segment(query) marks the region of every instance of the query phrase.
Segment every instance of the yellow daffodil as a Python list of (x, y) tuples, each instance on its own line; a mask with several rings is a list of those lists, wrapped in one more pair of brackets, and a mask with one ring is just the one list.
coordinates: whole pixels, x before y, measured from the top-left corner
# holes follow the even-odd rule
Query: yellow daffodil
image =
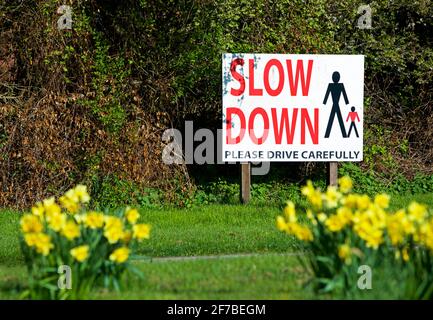
[(317, 225), (317, 222), (312, 211), (313, 210), (307, 209), (306, 214), (307, 218), (310, 220), (313, 225)]
[(410, 258), (409, 253), (407, 248), (403, 248), (402, 250), (397, 250), (395, 253), (395, 258), (398, 259), (402, 258), (403, 261), (406, 262), (410, 260)]
[(108, 229), (113, 227), (118, 228), (123, 228), (123, 224), (121, 219), (117, 217), (113, 216), (104, 216), (105, 225), (105, 229)]
[(84, 221), (85, 225), (92, 229), (102, 228), (104, 224), (104, 215), (101, 213), (93, 211), (91, 211), (91, 212), (86, 215), (85, 214)]
[(361, 195), (357, 197), (357, 207), (361, 210), (365, 210), (369, 207), (371, 203), (370, 198), (366, 195)]
[(319, 221), (323, 223), (327, 220), (328, 217), (327, 216), (325, 213), (322, 212), (317, 215)]
[(48, 207), (53, 206), (51, 205), (55, 204), (55, 198), (53, 197), (49, 197), (51, 198), (44, 199), (42, 203), (45, 209)]
[(304, 226), (301, 226), (297, 231), (295, 234), (299, 240), (304, 241), (313, 241), (313, 235), (310, 229)]
[(407, 235), (411, 235), (415, 234), (416, 230), (414, 223), (407, 218), (401, 222), (402, 224), (403, 229), (405, 234)]
[(87, 191), (87, 187), (83, 185), (77, 185), (73, 190), (76, 197), (78, 198), (81, 203), (87, 203), (90, 201), (90, 197)]
[(131, 230), (127, 230), (123, 232), (123, 236), (121, 240), (125, 243), (128, 244), (132, 238), (132, 232)]
[(380, 229), (385, 228), (386, 226), (387, 215), (385, 211), (379, 207), (371, 205), (370, 208), (365, 211), (365, 213), (370, 220), (373, 226)]
[(408, 262), (410, 258), (409, 257), (408, 249), (406, 248), (405, 247), (402, 251), (402, 255), (403, 261), (407, 262), (407, 260)]
[(293, 202), (292, 201), (288, 201), (286, 202), (286, 206), (284, 209), (284, 213), (286, 218), (288, 222), (293, 222), (297, 221), (296, 214), (295, 206)]
[(23, 232), (26, 233), (38, 233), (42, 231), (43, 230), (43, 226), (41, 221), (38, 216), (33, 215), (29, 214), (26, 214), (21, 218), (20, 223)]
[(342, 193), (346, 193), (350, 192), (353, 186), (353, 183), (351, 178), (347, 176), (345, 176), (338, 179), (339, 188)]
[(277, 216), (276, 222), (277, 228), (278, 230), (283, 231), (287, 231), (287, 225), (285, 220), (283, 216)]
[(69, 189), (65, 194), (65, 195), (70, 201), (78, 204), (80, 201), (80, 199), (78, 195), (75, 191), (75, 189)]
[(335, 214), (333, 215), (331, 215), (325, 222), (325, 224), (329, 231), (333, 232), (337, 232), (343, 229), (345, 225), (345, 220), (344, 220), (339, 216)]
[(38, 216), (41, 220), (44, 216), (44, 207), (42, 203), (38, 202), (31, 208), (31, 210), (32, 214)]
[(67, 221), (61, 230), (62, 235), (66, 237), (68, 240), (72, 240), (80, 236), (80, 229), (78, 225), (74, 222), (70, 220), (71, 221)]
[(347, 244), (343, 244), (338, 247), (338, 254), (339, 258), (347, 264), (350, 264), (351, 262), (351, 247)]
[(150, 225), (146, 224), (137, 224), (133, 226), (133, 237), (139, 240), (145, 239), (149, 239), (150, 237), (150, 229), (151, 229)]
[(113, 216), (105, 216), (104, 219), (105, 223), (104, 232), (104, 236), (108, 239), (109, 243), (113, 244), (118, 242), (118, 241), (124, 237), (123, 224), (120, 218)]
[(138, 210), (127, 207), (126, 212), (125, 210), (125, 214), (127, 221), (131, 224), (135, 224), (140, 216)]
[(358, 196), (355, 194), (348, 194), (348, 195), (344, 197), (341, 199), (341, 203), (346, 207), (351, 209), (355, 209), (357, 206), (357, 202)]
[(377, 230), (373, 229), (373, 232), (363, 240), (367, 241), (366, 242), (367, 247), (370, 247), (377, 250), (380, 244), (383, 243), (383, 238), (382, 234), (383, 234), (381, 230)]
[(422, 223), (427, 214), (427, 210), (426, 206), (420, 204), (414, 201), (409, 204), (408, 209), (409, 218), (411, 221), (415, 221), (419, 223)]
[(313, 207), (317, 209), (321, 209), (322, 207), (322, 195), (319, 189), (314, 189), (313, 185), (311, 181), (312, 180), (308, 180), (306, 185), (305, 186), (301, 188), (301, 192), (313, 206)]
[(319, 190), (315, 190), (308, 199), (309, 201), (315, 209), (319, 210), (322, 209), (323, 203), (322, 198), (322, 194)]
[(61, 209), (57, 204), (54, 197), (51, 197), (51, 198), (43, 200), (43, 205), (45, 214), (48, 220), (51, 216), (56, 215), (57, 215), (61, 213)]
[(74, 221), (79, 224), (81, 224), (85, 223), (86, 217), (88, 215), (84, 214), (74, 214), (73, 217)]
[(109, 259), (117, 263), (123, 263), (128, 259), (129, 255), (129, 249), (126, 247), (122, 247), (117, 249), (110, 254)]
[(51, 237), (43, 233), (33, 233), (35, 234), (30, 234), (26, 235), (25, 240), (27, 244), (28, 245), (36, 248), (36, 251), (44, 256), (47, 256), (52, 248), (54, 248), (54, 246), (51, 242)]
[(79, 262), (82, 262), (88, 258), (89, 254), (89, 246), (87, 245), (83, 245), (74, 248), (70, 250), (70, 253), (72, 257)]
[(82, 185), (77, 185), (76, 187), (67, 191), (64, 195), (59, 198), (59, 200), (62, 206), (69, 212), (73, 214), (77, 213), (80, 208), (80, 204), (82, 203), (86, 203), (90, 201), (90, 196), (88, 195), (86, 186)]
[(431, 252), (432, 255), (433, 253), (433, 218), (431, 218), (428, 224), (425, 224), (423, 229), (422, 230), (422, 236), (420, 240)]
[(26, 244), (30, 247), (36, 246), (35, 245), (37, 240), (38, 234), (39, 233), (26, 233), (24, 236), (24, 240)]
[(308, 198), (309, 197), (313, 194), (315, 190), (314, 188), (311, 180), (308, 180), (306, 185), (305, 186), (301, 188), (301, 193)]
[(104, 236), (106, 237), (110, 244), (112, 244), (116, 243), (121, 239), (124, 237), (124, 232), (122, 228), (117, 226), (113, 226), (104, 230)]
[(70, 213), (74, 214), (78, 211), (80, 207), (78, 202), (76, 202), (72, 199), (65, 195), (59, 198), (59, 200), (62, 206)]
[(380, 195), (376, 195), (374, 200), (374, 204), (383, 209), (384, 209), (388, 208), (390, 200), (390, 196), (386, 194), (378, 194)]
[(335, 186), (329, 186), (325, 194), (324, 198), (326, 202), (326, 207), (329, 208), (336, 208), (338, 205), (338, 201), (339, 201), (341, 197), (341, 193), (339, 192)]
[(121, 239), (123, 238), (124, 234), (122, 229), (118, 228), (110, 228), (104, 231), (104, 236), (106, 237), (110, 244), (112, 244), (116, 243)]
[(397, 245), (402, 243), (404, 239), (405, 232), (403, 226), (404, 220), (406, 219), (404, 210), (399, 210), (399, 211), (392, 215), (388, 215), (387, 218), (387, 229), (388, 235), (393, 245)]
[(62, 229), (66, 222), (67, 218), (64, 214), (58, 213), (59, 214), (51, 215), (49, 216), (48, 223), (49, 227), (53, 230), (57, 232), (58, 232)]
[(376, 250), (380, 244), (384, 241), (383, 236), (383, 231), (378, 228), (373, 226), (367, 216), (364, 215), (354, 226), (353, 228), (360, 238), (362, 238), (366, 243), (367, 247), (370, 247)]
[(313, 239), (313, 235), (310, 229), (307, 227), (301, 225), (296, 222), (289, 222), (287, 225), (287, 233), (293, 235), (297, 238), (302, 241), (312, 241)]
[(344, 207), (339, 207), (337, 210), (337, 215), (341, 220), (344, 225), (349, 223), (350, 222), (351, 222), (353, 216), (352, 211), (350, 208)]

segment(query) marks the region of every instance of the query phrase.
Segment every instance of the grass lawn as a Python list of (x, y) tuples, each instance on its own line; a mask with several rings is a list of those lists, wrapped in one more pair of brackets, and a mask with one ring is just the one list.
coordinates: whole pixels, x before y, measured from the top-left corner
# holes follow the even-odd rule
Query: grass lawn
[[(211, 205), (191, 209), (141, 210), (142, 222), (150, 223), (153, 227), (151, 240), (144, 243), (138, 252), (141, 256), (134, 263), (143, 271), (145, 278), (141, 280), (134, 277), (125, 282), (127, 289), (121, 293), (98, 291), (93, 294), (95, 299), (268, 299), (284, 299), (309, 298), (314, 297), (307, 291), (302, 289), (302, 283), (306, 278), (295, 257), (291, 254), (294, 241), (275, 229), (275, 218), (281, 211), (276, 207)], [(18, 243), (19, 227), (19, 213), (3, 209), (0, 213), (0, 299), (17, 298), (26, 281), (26, 272), (23, 266)], [(407, 205), (411, 198), (433, 207), (433, 194), (412, 196), (394, 196), (391, 204), (394, 209)], [(232, 254), (255, 254), (248, 256), (210, 258), (190, 256), (227, 255)], [(172, 259), (163, 257), (191, 257), (182, 259)], [(151, 261), (144, 257), (155, 257)]]
[[(303, 270), (296, 265), (296, 257), (270, 254), (258, 257), (249, 257), (227, 258), (180, 260), (171, 261), (159, 260), (134, 262), (145, 275), (144, 280), (136, 277), (125, 279), (124, 286), (128, 289), (119, 293), (100, 290), (94, 292), (92, 298), (97, 299), (301, 299), (306, 297), (300, 289)], [(0, 299), (18, 298), (23, 285), (26, 279), (26, 271), (23, 266), (0, 268)]]
[[(197, 207), (192, 209), (140, 210), (141, 215), (140, 222), (152, 224), (152, 235), (149, 241), (144, 242), (138, 253), (150, 257), (209, 255), (222, 254), (245, 253), (286, 252), (291, 249), (292, 240), (275, 229), (275, 218), (281, 211), (276, 207), (262, 208), (251, 206), (210, 205), (203, 207)], [(10, 211), (1, 211), (0, 216), (0, 227), (2, 238), (0, 245), (0, 265), (19, 265), (21, 259), (18, 240), (19, 232), (19, 213)]]

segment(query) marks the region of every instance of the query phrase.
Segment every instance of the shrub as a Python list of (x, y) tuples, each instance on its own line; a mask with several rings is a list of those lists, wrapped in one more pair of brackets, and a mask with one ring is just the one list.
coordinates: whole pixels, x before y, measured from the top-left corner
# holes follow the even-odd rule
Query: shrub
[[(426, 1), (378, 0), (370, 3), (372, 10), (372, 29), (357, 29), (357, 22), (361, 15), (357, 9), (363, 2), (359, 0), (326, 1), (282, 0), (163, 1), (159, 0), (88, 1), (8, 1), (0, 1), (0, 174), (3, 186), (0, 196), (0, 206), (24, 208), (38, 199), (63, 191), (78, 183), (84, 183), (94, 191), (93, 181), (103, 180), (107, 175), (114, 175), (142, 187), (160, 187), (167, 195), (179, 185), (189, 183), (189, 173), (184, 165), (166, 166), (161, 159), (161, 135), (165, 128), (183, 128), (185, 120), (193, 120), (203, 128), (218, 129), (221, 125), (221, 53), (233, 52), (348, 54), (365, 54), (365, 77), (364, 162), (360, 164), (362, 172), (372, 171), (387, 186), (397, 179), (403, 183), (417, 174), (431, 175), (433, 152), (432, 72), (433, 68), (433, 7)], [(57, 30), (57, 7), (69, 3), (74, 14), (72, 30)], [(238, 171), (233, 165), (230, 176)]]
[(313, 274), (314, 289), (318, 292), (351, 297), (358, 296), (360, 291), (357, 285), (359, 266), (368, 265), (374, 273), (381, 276), (382, 283), (391, 282), (395, 285), (390, 293), (399, 298), (422, 299), (433, 299), (433, 212), (423, 205), (412, 201), (407, 208), (389, 212), (390, 195), (378, 194), (372, 199), (368, 195), (351, 193), (352, 181), (347, 175), (339, 180), (339, 188), (330, 185), (324, 193), (318, 188), (314, 188), (311, 180), (300, 190), (307, 199), (306, 223), (300, 223), (302, 214), (296, 211), (295, 205), (289, 201), (284, 211), (284, 215), (277, 218), (277, 228), (299, 239), (301, 247), (306, 250), (306, 255), (301, 260), (306, 269)]
[[(20, 243), (29, 275), (29, 288), (24, 292), (23, 297), (35, 299), (82, 299), (87, 298), (92, 287), (99, 284), (119, 290), (121, 277), (127, 270), (138, 273), (129, 262), (129, 258), (139, 242), (150, 237), (150, 226), (146, 224), (136, 224), (140, 215), (137, 210), (128, 207), (124, 210), (117, 211), (114, 215), (88, 210), (85, 205), (90, 199), (85, 186), (79, 185), (68, 191), (56, 201), (54, 197), (39, 202), (31, 208), (31, 213), (24, 214), (20, 221), (22, 232)], [(59, 289), (60, 280), (57, 272), (61, 266), (69, 266), (71, 273), (71, 287)]]

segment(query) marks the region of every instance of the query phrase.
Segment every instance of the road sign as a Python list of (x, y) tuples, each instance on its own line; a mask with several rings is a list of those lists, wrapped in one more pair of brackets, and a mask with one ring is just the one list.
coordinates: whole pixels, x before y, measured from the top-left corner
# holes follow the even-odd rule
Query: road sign
[(222, 61), (223, 101), (223, 160), (229, 162), (236, 161), (240, 162), (275, 161), (289, 162), (318, 161), (334, 162), (347, 161), (361, 161), (363, 157), (363, 97), (364, 75), (364, 55), (300, 55), (278, 54), (223, 54)]

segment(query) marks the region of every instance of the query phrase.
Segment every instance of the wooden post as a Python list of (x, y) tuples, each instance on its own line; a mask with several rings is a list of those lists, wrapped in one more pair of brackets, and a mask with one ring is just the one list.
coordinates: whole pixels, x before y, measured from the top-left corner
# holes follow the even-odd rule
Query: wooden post
[(241, 173), (240, 194), (240, 199), (243, 204), (247, 204), (250, 200), (251, 180), (251, 167), (250, 163), (241, 163)]
[(337, 186), (338, 182), (337, 183), (338, 177), (338, 163), (336, 162), (331, 162), (327, 163), (327, 184), (330, 186)]

